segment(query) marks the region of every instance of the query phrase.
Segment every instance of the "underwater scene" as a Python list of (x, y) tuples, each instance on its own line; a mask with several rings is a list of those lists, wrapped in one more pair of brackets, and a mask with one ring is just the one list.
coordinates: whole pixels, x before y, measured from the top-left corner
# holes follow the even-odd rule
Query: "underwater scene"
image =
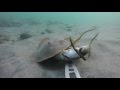
[(120, 78), (120, 12), (0, 12), (0, 78)]

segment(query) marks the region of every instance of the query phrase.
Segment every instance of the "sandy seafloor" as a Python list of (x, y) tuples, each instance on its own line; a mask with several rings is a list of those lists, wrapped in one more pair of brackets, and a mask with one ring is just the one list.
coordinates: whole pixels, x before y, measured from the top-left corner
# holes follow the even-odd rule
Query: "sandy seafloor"
[[(37, 46), (42, 38), (47, 37), (63, 39), (68, 37), (70, 36), (75, 39), (79, 36), (80, 36), (81, 32), (85, 31), (89, 29), (95, 25), (84, 25), (86, 26), (78, 25), (72, 25), (70, 30), (66, 25), (67, 24), (59, 23), (48, 24), (44, 23), (39, 23), (41, 24), (31, 25), (26, 25), (18, 27), (0, 27), (0, 34), (8, 36), (11, 41), (7, 41), (3, 43), (0, 44), (0, 78), (65, 78), (65, 66), (66, 65), (57, 63), (51, 62), (44, 64), (43, 65), (35, 62), (32, 62), (32, 53), (36, 50)], [(95, 30), (86, 34), (86, 35), (82, 37), (80, 45), (84, 45), (88, 44), (92, 37), (99, 31), (99, 35), (95, 40), (92, 45), (92, 47), (91, 56), (86, 60), (88, 61), (79, 60), (74, 63), (77, 67), (79, 71), (82, 78), (120, 78), (120, 25), (114, 24), (106, 24), (100, 26)], [(32, 35), (30, 38), (22, 40), (18, 40), (19, 36), (22, 32), (26, 32)], [(44, 30), (49, 29), (49, 32)]]

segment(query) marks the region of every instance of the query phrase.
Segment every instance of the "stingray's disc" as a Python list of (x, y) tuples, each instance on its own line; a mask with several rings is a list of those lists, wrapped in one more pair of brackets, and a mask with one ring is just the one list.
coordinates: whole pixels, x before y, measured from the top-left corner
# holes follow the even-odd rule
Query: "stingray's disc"
[(43, 42), (39, 42), (42, 43), (41, 47), (40, 45), (37, 51), (37, 62), (41, 62), (45, 60), (47, 60), (52, 57), (53, 57), (62, 51), (62, 49), (68, 46), (69, 44), (69, 42), (68, 41), (55, 39), (53, 40), (54, 39), (51, 40), (49, 39), (45, 41), (44, 40), (44, 44)]

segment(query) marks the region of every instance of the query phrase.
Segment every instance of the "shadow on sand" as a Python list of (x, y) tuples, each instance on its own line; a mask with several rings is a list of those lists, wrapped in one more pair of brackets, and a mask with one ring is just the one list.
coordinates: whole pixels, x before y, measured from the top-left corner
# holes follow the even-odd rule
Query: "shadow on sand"
[(56, 70), (63, 69), (65, 66), (65, 62), (62, 62), (52, 58), (50, 59), (49, 59), (39, 63), (38, 64), (44, 68), (51, 70)]

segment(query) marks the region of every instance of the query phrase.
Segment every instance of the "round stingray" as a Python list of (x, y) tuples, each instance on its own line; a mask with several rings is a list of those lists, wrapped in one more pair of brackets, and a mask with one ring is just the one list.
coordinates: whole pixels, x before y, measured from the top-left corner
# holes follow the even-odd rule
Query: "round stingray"
[(39, 43), (43, 44), (39, 46), (37, 54), (38, 60), (37, 62), (41, 62), (45, 60), (49, 60), (48, 59), (53, 57), (58, 54), (65, 48), (70, 44), (67, 40), (63, 40), (53, 39), (55, 40), (51, 39), (47, 39), (47, 41), (45, 38), (45, 41), (42, 41)]

